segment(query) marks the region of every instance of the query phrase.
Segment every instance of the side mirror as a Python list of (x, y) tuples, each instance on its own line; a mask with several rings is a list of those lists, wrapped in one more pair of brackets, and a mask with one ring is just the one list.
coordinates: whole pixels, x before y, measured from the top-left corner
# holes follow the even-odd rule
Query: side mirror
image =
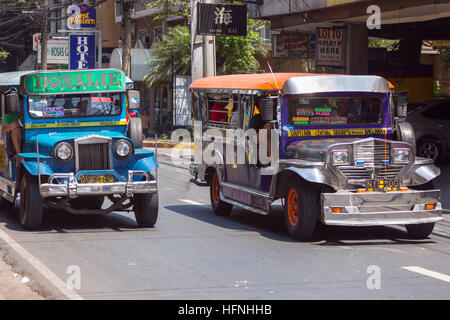
[(6, 106), (5, 113), (19, 113), (20, 111), (20, 105), (19, 94), (16, 92), (12, 92), (6, 95)]
[(128, 96), (128, 109), (131, 110), (135, 110), (139, 109), (140, 105), (140, 92), (136, 90), (130, 90), (127, 92)]
[(407, 96), (409, 92), (407, 89), (406, 91), (398, 92), (394, 94), (394, 98), (395, 96), (397, 98), (396, 111), (396, 116), (401, 119), (405, 119), (407, 116)]

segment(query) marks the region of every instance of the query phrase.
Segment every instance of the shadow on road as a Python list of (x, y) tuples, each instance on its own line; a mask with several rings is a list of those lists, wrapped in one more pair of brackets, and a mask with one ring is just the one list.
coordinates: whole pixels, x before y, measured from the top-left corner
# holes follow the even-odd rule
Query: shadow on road
[[(180, 205), (165, 206), (166, 209), (179, 214), (227, 229), (233, 230), (257, 232), (264, 237), (278, 241), (289, 242), (297, 242), (288, 235), (284, 222), (283, 215), (283, 208), (280, 206), (274, 206), (271, 214), (266, 216), (260, 215), (238, 208), (234, 208), (230, 217), (224, 217), (216, 216), (208, 206)], [(384, 226), (366, 227), (354, 227), (326, 226), (319, 223), (314, 238), (308, 243), (322, 246), (363, 245), (409, 244), (417, 244), (434, 243), (433, 239), (417, 240), (411, 239), (405, 231), (395, 227)]]
[[(59, 233), (64, 233), (73, 230), (81, 230), (92, 229), (97, 231), (100, 229), (107, 229), (120, 232), (125, 231), (141, 230), (143, 229), (138, 227), (132, 213), (133, 218), (114, 212), (98, 215), (79, 215), (71, 214), (63, 210), (53, 209), (46, 209), (44, 215), (41, 227), (38, 231), (43, 232), (55, 231)], [(25, 231), (20, 223), (20, 218), (19, 214), (18, 203), (16, 203), (15, 210), (8, 212), (4, 211), (0, 211), (0, 223), (5, 223), (5, 227), (11, 230), (18, 231)]]

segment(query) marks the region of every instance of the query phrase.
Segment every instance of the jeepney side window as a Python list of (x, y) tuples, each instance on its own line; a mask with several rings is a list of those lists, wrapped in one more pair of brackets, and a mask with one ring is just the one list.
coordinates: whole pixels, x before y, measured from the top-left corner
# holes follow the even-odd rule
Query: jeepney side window
[(208, 117), (208, 126), (219, 128), (241, 128), (242, 124), (241, 109), (238, 95), (209, 95), (207, 98), (207, 109), (206, 113)]

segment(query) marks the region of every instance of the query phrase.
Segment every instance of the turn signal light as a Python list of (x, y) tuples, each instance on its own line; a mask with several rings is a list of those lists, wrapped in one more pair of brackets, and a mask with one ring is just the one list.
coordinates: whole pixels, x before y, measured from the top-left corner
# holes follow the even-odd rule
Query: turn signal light
[(331, 209), (333, 213), (342, 213), (343, 211), (341, 207), (332, 207)]
[(408, 188), (407, 187), (404, 187), (400, 188), (400, 191), (403, 192), (407, 192), (408, 190)]
[(425, 206), (425, 210), (434, 210), (436, 206), (435, 204), (426, 204)]

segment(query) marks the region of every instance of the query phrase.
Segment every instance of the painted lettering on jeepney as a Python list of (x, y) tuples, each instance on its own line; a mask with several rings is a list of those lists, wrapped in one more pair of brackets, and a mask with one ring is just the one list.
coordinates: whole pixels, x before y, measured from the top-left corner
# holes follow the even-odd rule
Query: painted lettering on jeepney
[(296, 130), (288, 131), (288, 137), (309, 137), (332, 136), (354, 136), (375, 135), (383, 135), (387, 133), (387, 130), (384, 128), (364, 128), (358, 129), (344, 128), (342, 129), (314, 129)]

